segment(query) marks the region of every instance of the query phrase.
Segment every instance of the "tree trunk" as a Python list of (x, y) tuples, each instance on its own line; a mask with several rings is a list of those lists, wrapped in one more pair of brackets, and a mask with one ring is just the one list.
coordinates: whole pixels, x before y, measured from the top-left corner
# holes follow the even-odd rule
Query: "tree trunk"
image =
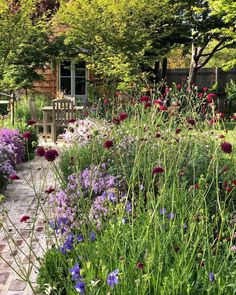
[(158, 83), (160, 80), (159, 72), (160, 68), (160, 61), (156, 61), (154, 65), (154, 79), (155, 83)]
[(166, 57), (164, 57), (162, 61), (162, 79), (165, 81), (167, 77), (167, 62), (168, 62)]
[(196, 78), (198, 67), (199, 60), (198, 49), (192, 43), (192, 54), (190, 66), (189, 70), (188, 81), (188, 87), (189, 89), (192, 85), (196, 83)]

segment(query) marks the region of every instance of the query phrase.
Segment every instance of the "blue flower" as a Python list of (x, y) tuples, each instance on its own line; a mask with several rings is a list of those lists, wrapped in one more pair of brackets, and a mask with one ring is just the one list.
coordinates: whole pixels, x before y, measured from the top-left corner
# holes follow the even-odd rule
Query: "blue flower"
[(77, 262), (74, 267), (70, 269), (69, 270), (69, 271), (72, 275), (72, 279), (76, 281), (80, 280), (82, 277), (80, 273), (81, 270)]
[(80, 233), (77, 237), (77, 241), (79, 242), (83, 242), (83, 235), (81, 234)]
[(117, 199), (114, 193), (109, 193), (108, 195), (108, 199), (113, 203), (115, 203)]
[(118, 279), (119, 269), (117, 269), (112, 272), (108, 274), (107, 279), (107, 284), (112, 288), (114, 288), (115, 285), (118, 284)]
[(76, 285), (74, 287), (76, 290), (77, 291), (82, 294), (84, 294), (85, 290), (85, 283), (81, 281), (78, 281)]
[(166, 213), (167, 209), (163, 207), (164, 208), (162, 208), (159, 210), (160, 214), (164, 215)]
[(127, 202), (126, 205), (126, 211), (127, 213), (131, 213), (132, 211), (132, 204), (129, 202)]
[(174, 213), (169, 213), (167, 216), (167, 218), (171, 220), (174, 219), (175, 215)]
[(214, 282), (215, 278), (215, 277), (213, 272), (210, 272), (209, 277), (210, 281), (213, 282)]
[(64, 254), (68, 251), (66, 250), (72, 250), (73, 248), (74, 237), (73, 234), (70, 233), (67, 238), (62, 247), (61, 246), (61, 250), (62, 254)]
[(90, 239), (91, 241), (95, 241), (96, 239), (96, 234), (93, 232), (91, 232), (90, 235)]

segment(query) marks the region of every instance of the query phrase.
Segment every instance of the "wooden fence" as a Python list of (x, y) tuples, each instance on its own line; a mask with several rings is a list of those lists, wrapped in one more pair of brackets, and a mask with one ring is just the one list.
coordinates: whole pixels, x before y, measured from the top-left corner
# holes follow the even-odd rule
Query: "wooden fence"
[[(229, 71), (224, 71), (220, 69), (216, 68), (203, 68), (198, 71), (196, 79), (196, 85), (200, 88), (206, 87), (210, 88), (213, 84), (217, 83), (217, 92), (219, 96), (224, 96), (226, 83), (232, 80), (236, 82), (236, 68), (233, 69)], [(186, 84), (188, 75), (189, 69), (168, 69), (167, 72), (167, 82), (169, 83), (174, 82), (178, 84)]]

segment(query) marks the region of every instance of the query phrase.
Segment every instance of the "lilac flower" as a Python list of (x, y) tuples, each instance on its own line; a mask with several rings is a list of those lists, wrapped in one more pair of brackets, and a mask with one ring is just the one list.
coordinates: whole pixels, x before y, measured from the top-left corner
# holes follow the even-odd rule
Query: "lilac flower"
[(77, 241), (79, 242), (83, 242), (83, 238), (82, 234), (79, 234), (77, 237)]
[(77, 291), (82, 294), (86, 293), (85, 292), (85, 283), (81, 281), (78, 281), (76, 285), (74, 287), (76, 290)]
[(127, 202), (126, 205), (126, 211), (127, 213), (131, 213), (132, 211), (132, 206), (131, 202)]
[(108, 198), (111, 202), (115, 203), (117, 199), (115, 194), (114, 193), (110, 193), (108, 194)]
[(212, 282), (214, 282), (215, 278), (214, 273), (212, 272), (210, 272), (209, 276), (209, 280)]
[(90, 239), (92, 242), (96, 240), (96, 234), (93, 232), (91, 232), (90, 235)]
[(72, 275), (72, 279), (76, 281), (80, 280), (82, 277), (80, 273), (81, 270), (78, 263), (76, 263), (74, 267), (70, 269), (69, 270), (69, 271)]
[(108, 274), (107, 279), (107, 284), (112, 288), (114, 288), (115, 285), (118, 284), (118, 279), (119, 269), (117, 269), (112, 272)]
[(163, 207), (164, 208), (162, 208), (159, 210), (160, 214), (164, 215), (166, 213), (167, 209)]
[(171, 214), (170, 212), (167, 216), (168, 219), (173, 220), (175, 216), (175, 214), (171, 212)]

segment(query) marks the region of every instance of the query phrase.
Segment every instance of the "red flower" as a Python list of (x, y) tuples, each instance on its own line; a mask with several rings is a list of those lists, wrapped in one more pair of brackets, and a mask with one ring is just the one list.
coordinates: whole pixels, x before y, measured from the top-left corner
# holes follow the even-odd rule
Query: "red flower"
[(119, 120), (122, 121), (128, 118), (128, 114), (123, 112), (124, 113), (120, 113), (119, 116)]
[(160, 132), (157, 132), (156, 134), (156, 138), (160, 138), (161, 136)]
[(109, 149), (113, 146), (113, 141), (111, 140), (107, 140), (104, 144), (104, 148)]
[(188, 118), (187, 121), (190, 125), (195, 126), (196, 125), (196, 121), (192, 118)]
[(232, 145), (228, 142), (225, 142), (221, 143), (221, 148), (223, 152), (230, 154), (232, 151)]
[(103, 102), (106, 106), (109, 102), (108, 98), (105, 98), (103, 101)]
[(33, 125), (37, 122), (34, 120), (28, 120), (27, 123), (27, 125)]
[(146, 102), (144, 106), (146, 108), (147, 108), (151, 107), (151, 103), (150, 102)]
[(224, 138), (226, 137), (222, 134), (217, 137), (219, 138)]
[(58, 153), (57, 151), (53, 149), (49, 149), (49, 150), (45, 152), (45, 159), (50, 162), (52, 162), (58, 157)]
[(120, 124), (120, 119), (118, 118), (114, 118), (113, 117), (112, 122), (117, 125)]
[(208, 89), (207, 87), (203, 87), (203, 89), (201, 89), (205, 92), (209, 90)]
[(49, 194), (55, 191), (55, 188), (54, 190), (51, 186), (45, 191), (45, 193)]
[(175, 131), (176, 134), (179, 134), (181, 131), (180, 127), (179, 129), (178, 127)]
[(25, 215), (21, 217), (20, 222), (22, 222), (20, 223), (25, 222), (29, 219), (30, 219), (30, 216)]
[(163, 105), (163, 101), (159, 99), (155, 100), (154, 101), (154, 105)]
[(229, 170), (228, 166), (224, 166), (223, 169), (224, 174), (225, 173)]
[(70, 123), (75, 123), (76, 121), (76, 119), (71, 119), (67, 122)]
[(148, 96), (141, 96), (140, 98), (140, 102), (149, 102), (150, 101), (150, 97)]
[(29, 131), (25, 131), (22, 135), (24, 139), (29, 140), (32, 136), (32, 135)]
[(160, 174), (165, 172), (164, 168), (160, 167), (155, 167), (154, 169), (153, 167), (152, 174)]
[(213, 99), (217, 98), (215, 97), (217, 96), (213, 93), (209, 93), (207, 96), (207, 101), (208, 103), (212, 103)]
[(160, 105), (160, 110), (162, 111), (166, 111), (167, 109), (167, 107), (162, 105)]
[(139, 261), (136, 265), (136, 268), (142, 270), (144, 269), (144, 264), (140, 262)]
[(236, 186), (236, 179), (232, 181), (233, 185)]
[(199, 93), (198, 96), (200, 98), (201, 98), (205, 95), (203, 93)]
[(177, 84), (176, 88), (179, 90), (183, 87), (182, 86), (181, 84)]
[(39, 146), (38, 148), (37, 146), (36, 153), (37, 155), (41, 157), (43, 157), (45, 154), (45, 149), (43, 147)]
[(15, 174), (14, 174), (12, 175), (11, 175), (8, 177), (12, 180), (17, 180), (21, 178), (17, 175)]
[(198, 190), (199, 188), (199, 184), (195, 184), (194, 187), (195, 190)]

